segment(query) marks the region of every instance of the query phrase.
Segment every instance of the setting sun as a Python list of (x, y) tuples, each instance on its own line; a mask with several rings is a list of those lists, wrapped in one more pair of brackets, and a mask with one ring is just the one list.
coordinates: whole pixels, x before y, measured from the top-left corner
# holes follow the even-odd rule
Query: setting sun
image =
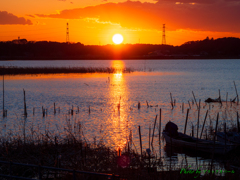
[(120, 34), (116, 34), (112, 37), (112, 41), (116, 44), (119, 44), (123, 42), (123, 36)]

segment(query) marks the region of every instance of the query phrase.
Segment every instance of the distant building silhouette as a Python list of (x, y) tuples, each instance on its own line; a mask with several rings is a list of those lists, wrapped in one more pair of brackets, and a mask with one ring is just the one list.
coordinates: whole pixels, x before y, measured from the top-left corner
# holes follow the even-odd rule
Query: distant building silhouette
[(25, 39), (20, 39), (20, 37), (17, 38), (19, 39), (16, 39), (12, 40), (12, 43), (17, 44), (27, 44), (28, 41)]

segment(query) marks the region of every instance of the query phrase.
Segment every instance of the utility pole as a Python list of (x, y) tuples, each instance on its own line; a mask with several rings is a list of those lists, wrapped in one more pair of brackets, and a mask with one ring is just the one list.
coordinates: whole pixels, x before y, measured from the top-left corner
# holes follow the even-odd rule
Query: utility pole
[(67, 22), (66, 35), (66, 43), (69, 44), (69, 24)]
[(162, 45), (166, 45), (166, 41), (165, 30), (165, 24), (163, 24), (162, 38)]

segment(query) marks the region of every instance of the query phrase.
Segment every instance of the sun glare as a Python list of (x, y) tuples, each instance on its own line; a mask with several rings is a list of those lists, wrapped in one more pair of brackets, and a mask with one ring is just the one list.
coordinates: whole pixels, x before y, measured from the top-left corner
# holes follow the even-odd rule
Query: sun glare
[(120, 34), (116, 34), (112, 37), (112, 41), (116, 44), (119, 44), (123, 42), (123, 36)]

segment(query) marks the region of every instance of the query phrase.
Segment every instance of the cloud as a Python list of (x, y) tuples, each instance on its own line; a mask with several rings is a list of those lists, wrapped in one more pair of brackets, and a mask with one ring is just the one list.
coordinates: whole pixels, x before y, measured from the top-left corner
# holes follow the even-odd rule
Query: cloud
[(13, 24), (32, 25), (33, 23), (28, 19), (26, 19), (22, 17), (18, 17), (12, 14), (7, 12), (8, 11), (0, 11), (0, 25), (8, 25)]
[(167, 30), (186, 29), (225, 32), (240, 32), (240, 21), (238, 17), (240, 17), (240, 5), (239, 0), (192, 0), (180, 0), (184, 3), (176, 4), (176, 1), (170, 0), (159, 0), (155, 3), (142, 3), (138, 1), (128, 1), (120, 3), (107, 3), (94, 6), (90, 6), (83, 8), (79, 8), (60, 11), (60, 13), (47, 15), (41, 14), (37, 14), (37, 16), (42, 17), (56, 18), (73, 19), (97, 18), (99, 22), (107, 22), (118, 23), (123, 27), (132, 28), (153, 29), (162, 30), (162, 24), (166, 24)]

